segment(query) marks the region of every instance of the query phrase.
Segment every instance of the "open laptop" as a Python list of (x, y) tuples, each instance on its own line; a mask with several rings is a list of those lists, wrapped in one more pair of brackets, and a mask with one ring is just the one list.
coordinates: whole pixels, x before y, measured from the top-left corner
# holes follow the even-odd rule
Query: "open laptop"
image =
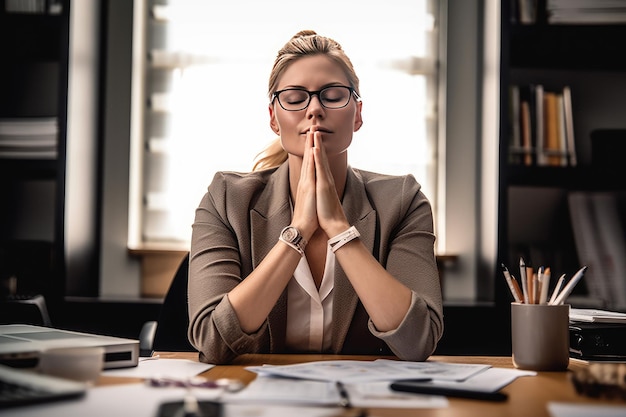
[(37, 365), (40, 352), (49, 348), (72, 347), (91, 347), (96, 346), (105, 348), (104, 369), (131, 367), (137, 366), (139, 355), (139, 341), (137, 340), (72, 331), (24, 324), (9, 324), (0, 326), (0, 363), (16, 367), (33, 367)]

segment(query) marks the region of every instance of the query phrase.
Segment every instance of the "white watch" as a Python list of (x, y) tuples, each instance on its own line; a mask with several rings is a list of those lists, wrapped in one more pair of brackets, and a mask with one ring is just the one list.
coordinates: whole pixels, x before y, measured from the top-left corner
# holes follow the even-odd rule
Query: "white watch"
[(351, 241), (361, 236), (355, 226), (351, 226), (350, 228), (334, 237), (328, 240), (328, 244), (333, 253), (341, 247)]
[(298, 229), (292, 226), (286, 226), (281, 232), (278, 239), (285, 243), (294, 249), (302, 256), (304, 256), (304, 250), (307, 243), (303, 237)]

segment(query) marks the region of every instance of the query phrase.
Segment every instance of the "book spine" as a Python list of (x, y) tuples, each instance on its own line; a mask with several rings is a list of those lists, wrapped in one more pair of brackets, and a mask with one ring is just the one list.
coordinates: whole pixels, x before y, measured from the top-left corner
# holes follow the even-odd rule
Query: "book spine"
[(568, 86), (563, 87), (563, 108), (565, 123), (565, 131), (569, 160), (569, 165), (573, 167), (577, 166), (577, 157), (576, 152), (574, 131), (571, 88)]

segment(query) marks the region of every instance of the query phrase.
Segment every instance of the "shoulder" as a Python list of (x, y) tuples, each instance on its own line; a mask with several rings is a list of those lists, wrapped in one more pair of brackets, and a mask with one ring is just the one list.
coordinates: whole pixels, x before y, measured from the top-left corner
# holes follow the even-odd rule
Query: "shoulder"
[(273, 174), (276, 172), (276, 168), (269, 169), (251, 172), (221, 171), (216, 172), (210, 185), (209, 186), (209, 191), (218, 193), (225, 192), (240, 192), (251, 191), (265, 188)]
[(409, 197), (419, 194), (423, 195), (421, 192), (421, 186), (412, 174), (396, 175), (384, 174), (353, 168), (352, 171), (356, 179), (363, 184), (364, 188), (369, 195), (376, 196), (383, 198), (397, 199), (398, 196)]

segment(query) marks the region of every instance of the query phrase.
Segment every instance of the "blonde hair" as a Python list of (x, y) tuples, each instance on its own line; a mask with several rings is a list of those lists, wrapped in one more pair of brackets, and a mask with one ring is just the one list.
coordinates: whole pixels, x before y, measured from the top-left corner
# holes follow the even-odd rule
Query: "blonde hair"
[[(291, 64), (302, 57), (322, 54), (327, 56), (338, 64), (343, 70), (351, 87), (360, 95), (359, 86), (359, 79), (350, 60), (339, 43), (330, 38), (322, 36), (311, 30), (303, 30), (294, 35), (279, 51), (276, 58), (269, 78), (268, 95), (270, 99), (277, 88), (281, 76)], [(254, 171), (278, 166), (287, 160), (287, 154), (282, 147), (279, 136), (256, 156), (253, 168)]]

